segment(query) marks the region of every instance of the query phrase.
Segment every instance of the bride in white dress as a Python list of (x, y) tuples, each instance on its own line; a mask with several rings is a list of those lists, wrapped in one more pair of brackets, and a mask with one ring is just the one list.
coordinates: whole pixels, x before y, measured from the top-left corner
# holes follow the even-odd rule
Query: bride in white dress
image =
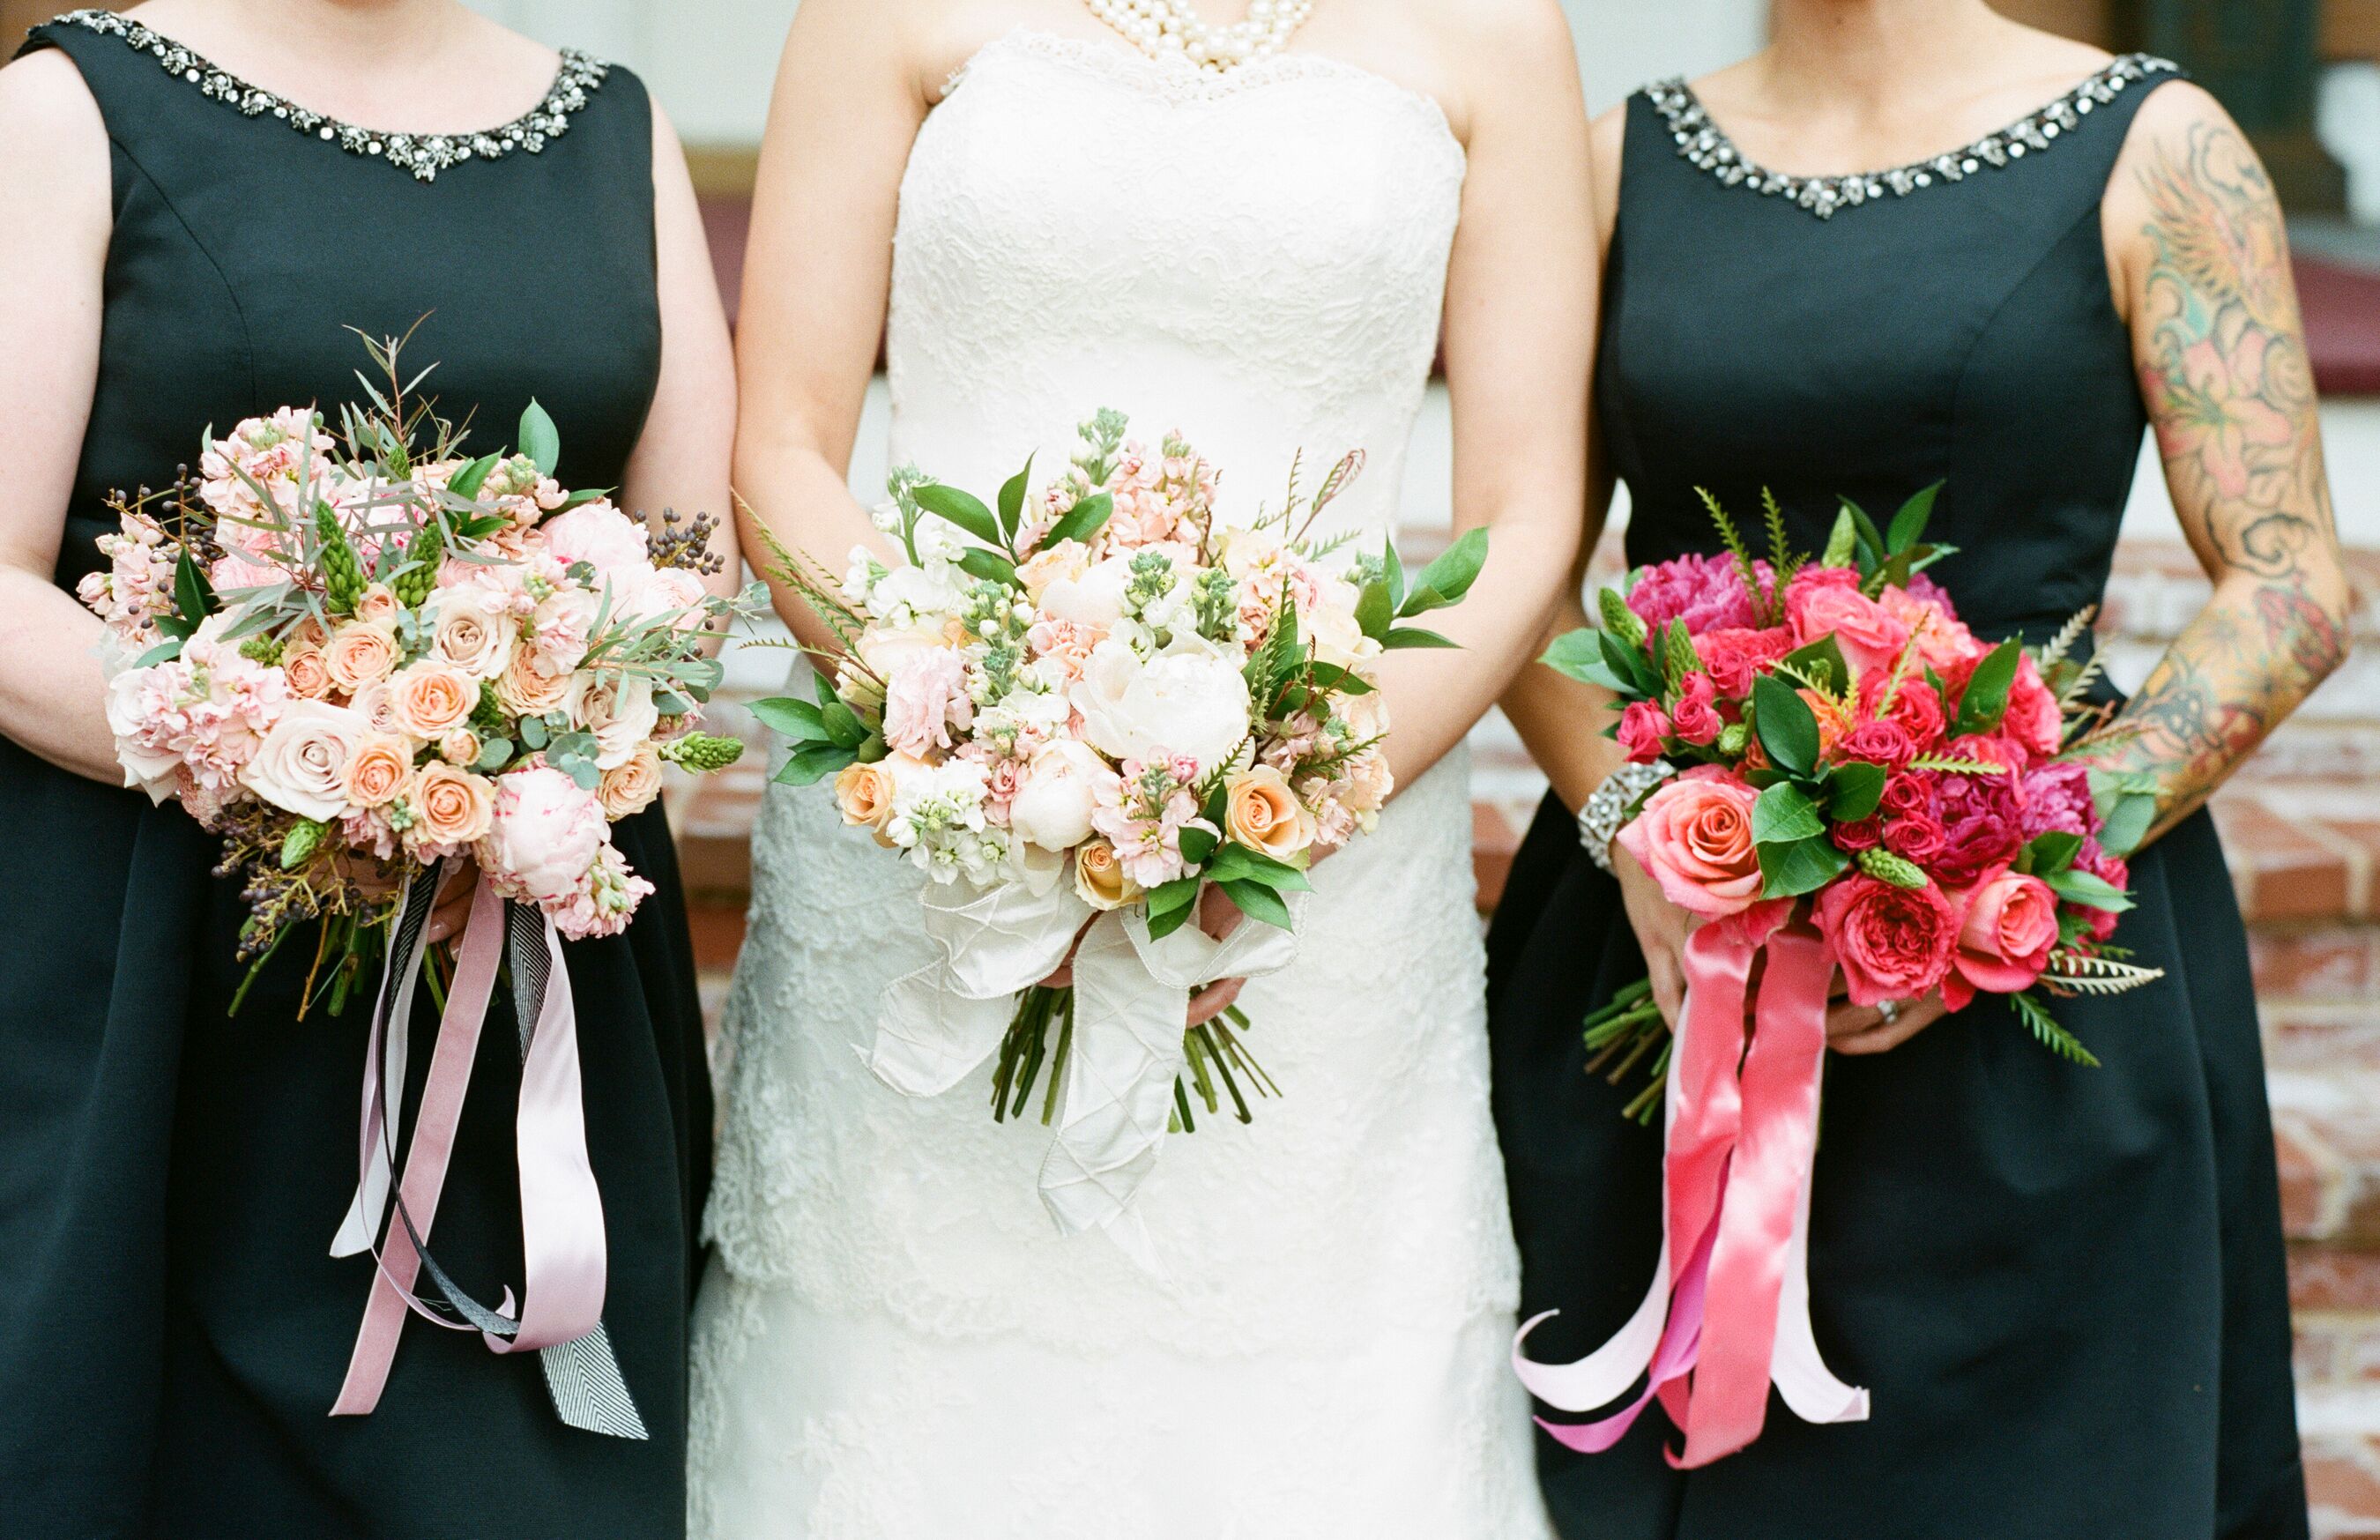
[[(759, 822), (750, 934), (727, 1011), (735, 1060), (709, 1230), (717, 1248), (697, 1314), (691, 1465), (693, 1532), (703, 1540), (1542, 1540), (1525, 1401), (1506, 1370), (1517, 1269), (1491, 1122), (1463, 736), (1537, 639), (1578, 543), (1594, 284), (1585, 131), (1570, 37), (1552, 0), (1257, 0), (1251, 27), (1216, 30), (1162, 0), (804, 0), (790, 36), (763, 157), (742, 314), (738, 486), (778, 540), (830, 559), (875, 536), (844, 474), (886, 314), (894, 458), (970, 489), (996, 486), (1037, 446), (1041, 467), (1063, 467), (1079, 418), (1113, 406), (1151, 439), (1177, 428), (1223, 469), (1222, 517), (1244, 521), (1280, 492), (1297, 450), (1316, 467), (1360, 446), (1371, 466), (1326, 516), (1374, 547), (1395, 524), (1406, 441), (1441, 337), (1454, 411), (1456, 522), (1491, 527), (1490, 562), (1466, 604), (1433, 617), (1464, 649), (1389, 654), (1384, 671), (1400, 794), (1378, 829), (1319, 868), (1298, 963), (1245, 987), (1254, 1048), (1285, 1097), (1172, 1139), (1135, 1203), (1165, 1275), (1153, 1277), (1099, 1235), (1061, 1239), (1035, 1191), (1047, 1133), (989, 1118), (988, 1066), (944, 1097), (905, 1101), (859, 1061), (885, 984), (926, 961), (917, 874), (841, 826), (825, 789), (772, 788)], [(826, 643), (796, 600), (779, 607), (813, 643)]]

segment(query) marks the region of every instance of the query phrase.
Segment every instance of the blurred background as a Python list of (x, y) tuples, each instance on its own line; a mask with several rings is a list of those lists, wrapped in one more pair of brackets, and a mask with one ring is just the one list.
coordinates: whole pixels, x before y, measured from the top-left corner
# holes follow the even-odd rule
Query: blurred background
[[(2257, 141), (2289, 208), (2339, 516), (2363, 599), (2352, 660), (2216, 801), (2251, 929), (2276, 1110), (2298, 1321), (2301, 1402), (2321, 1536), (2380, 1540), (2380, 0), (1995, 0), (2009, 16), (2118, 50), (2144, 49), (2179, 60), (2220, 98)], [(726, 300), (735, 302), (757, 146), (791, 0), (476, 0), (486, 13), (555, 44), (569, 43), (634, 67), (664, 103), (687, 143)], [(1589, 103), (1599, 112), (1650, 79), (1707, 71), (1757, 49), (1767, 30), (1767, 0), (1566, 0)], [(2119, 681), (2132, 685), (2203, 600), (2207, 587), (2179, 537), (2153, 455), (2146, 454), (2100, 632)], [(742, 938), (750, 824), (767, 769), (759, 755), (674, 802), (710, 999), (715, 1003)], [(1542, 787), (1506, 726), (1492, 717), (1474, 736), (1475, 857), (1483, 915), (1492, 910), (1512, 849)], [(1435, 392), (1414, 446), (1404, 503), (1408, 556), (1426, 557), (1442, 539), (1448, 516), (1448, 460), (1443, 395)], [(855, 458), (853, 483), (868, 502), (881, 495), (884, 402), (880, 383)], [(784, 655), (753, 649), (734, 670), (731, 696), (772, 690)], [(0, 38), (12, 39), (58, 8), (59, 0), (0, 0)], [(1617, 565), (1609, 530), (1598, 560)]]

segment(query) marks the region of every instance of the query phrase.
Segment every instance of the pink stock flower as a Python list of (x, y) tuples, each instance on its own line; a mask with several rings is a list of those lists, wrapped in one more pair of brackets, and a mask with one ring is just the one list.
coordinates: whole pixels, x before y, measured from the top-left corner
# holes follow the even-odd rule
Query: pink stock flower
[(1620, 830), (1618, 843), (1657, 882), (1671, 903), (1708, 918), (1742, 913), (1756, 900), (1764, 881), (1752, 837), (1752, 810), (1758, 794), (1739, 778), (1706, 765), (1688, 771), (1655, 791), (1637, 818)]
[[(1643, 568), (1627, 596), (1627, 606), (1652, 630), (1666, 626), (1672, 620), (1683, 620), (1690, 634), (1752, 626), (1755, 618), (1753, 599), (1730, 556), (1689, 554)], [(1755, 566), (1764, 583), (1768, 579), (1765, 563)]]
[(1671, 724), (1658, 707), (1646, 700), (1629, 703), (1623, 711), (1618, 731), (1618, 741), (1631, 762), (1647, 765), (1659, 758)]
[(1851, 1000), (1862, 1006), (1922, 998), (1943, 983), (1958, 932), (1958, 916), (1937, 888), (1903, 889), (1856, 871), (1823, 889), (1815, 903), (1815, 922), (1836, 950)]
[(2043, 881), (1998, 867), (1989, 872), (1965, 895), (1951, 973), (1942, 984), (1945, 1002), (1952, 1010), (1963, 1009), (1977, 991), (2009, 995), (2031, 987), (2046, 967), (2058, 938), (2058, 900)]
[(921, 649), (899, 663), (889, 677), (882, 724), (887, 743), (892, 751), (921, 758), (953, 746), (953, 728), (964, 731), (973, 723), (973, 706), (968, 692), (965, 660), (957, 650), (945, 648)]

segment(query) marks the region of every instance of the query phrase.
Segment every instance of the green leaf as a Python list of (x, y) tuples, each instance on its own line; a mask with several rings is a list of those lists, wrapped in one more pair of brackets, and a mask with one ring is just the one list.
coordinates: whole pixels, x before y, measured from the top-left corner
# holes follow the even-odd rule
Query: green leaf
[(176, 561), (174, 588), (177, 614), (193, 630), (205, 620), (212, 606), (214, 596), (212, 587), (194, 557), (185, 550)]
[(1841, 500), (1842, 512), (1852, 519), (1856, 533), (1858, 564), (1863, 572), (1869, 572), (1888, 555), (1886, 541), (1872, 519), (1859, 504), (1847, 497)]
[(1314, 684), (1319, 691), (1354, 696), (1374, 694), (1375, 686), (1359, 675), (1340, 665), (1318, 662), (1312, 665), (1311, 675)]
[(1791, 772), (1805, 775), (1814, 770), (1819, 755), (1820, 733), (1810, 708), (1788, 682), (1768, 673), (1755, 676), (1753, 692), (1755, 726), (1762, 745), (1774, 765)]
[(492, 774), (501, 770), (511, 759), (515, 746), (505, 738), (493, 738), (482, 744), (480, 752), (474, 763), (474, 768), (481, 772)]
[(1216, 854), (1204, 873), (1208, 880), (1219, 883), (1249, 880), (1278, 889), (1306, 891), (1310, 886), (1304, 871), (1240, 843), (1226, 843)]
[(1106, 493), (1098, 493), (1080, 501), (1056, 522), (1042, 541), (1042, 549), (1048, 549), (1067, 540), (1088, 541), (1107, 522), (1112, 511), (1112, 497)]
[(1462, 645), (1437, 632), (1415, 626), (1401, 626), (1390, 632), (1382, 643), (1384, 651), (1410, 649), (1459, 649)]
[(1625, 693), (1631, 686), (1612, 671), (1603, 656), (1599, 631), (1583, 628), (1557, 637), (1538, 661), (1562, 676)]
[(1467, 530), (1424, 569), (1416, 584), (1397, 609), (1398, 618), (1411, 618), (1428, 611), (1456, 604), (1465, 596), (1476, 579), (1488, 556), (1489, 532), (1483, 527)]
[(954, 525), (989, 545), (997, 546), (1003, 544), (999, 527), (991, 510), (972, 495), (959, 489), (937, 482), (927, 482), (915, 489), (914, 497), (921, 507)]
[(159, 644), (142, 654), (134, 664), (134, 668), (145, 668), (174, 660), (179, 656), (185, 637), (173, 637)]
[(1001, 488), (998, 497), (998, 513), (1004, 543), (1013, 547), (1021, 521), (1023, 503), (1029, 483), (1033, 456), (1029, 455), (1025, 467)]
[(1196, 912), (1193, 906), (1185, 905), (1162, 913), (1151, 912), (1147, 916), (1146, 924), (1152, 940), (1162, 940), (1182, 928), (1191, 918)]
[(750, 707), (753, 715), (773, 731), (798, 743), (834, 741), (822, 720), (820, 708), (794, 697), (772, 697), (754, 701)]
[(2018, 670), (2022, 649), (2021, 641), (2013, 637), (1996, 648), (1977, 662), (1963, 691), (1952, 732), (1954, 735), (1992, 732), (1998, 727), (2005, 712), (2009, 691)]
[(1146, 897), (1148, 914), (1151, 916), (1189, 910), (1200, 888), (1200, 879), (1196, 877), (1184, 877), (1150, 891)]
[(1850, 857), (1823, 835), (1791, 843), (1757, 847), (1757, 853), (1764, 878), (1763, 898), (1792, 897), (1816, 891), (1840, 876), (1849, 864)]
[(1394, 605), (1390, 586), (1384, 578), (1366, 583), (1360, 593), (1355, 610), (1355, 617), (1363, 635), (1375, 640), (1382, 640), (1387, 636), (1394, 616)]
[(1826, 826), (1814, 803), (1797, 784), (1782, 781), (1761, 793), (1753, 811), (1753, 837), (1756, 845), (1796, 843), (1825, 835)]
[(562, 503), (553, 511), (557, 514), (565, 512), (609, 496), (613, 489), (581, 489), (568, 493)]
[(1227, 881), (1217, 885), (1241, 912), (1250, 919), (1286, 930), (1294, 928), (1287, 904), (1273, 889), (1253, 881)]
[(813, 742), (805, 744), (794, 753), (774, 778), (777, 782), (796, 786), (806, 786), (836, 773), (856, 760), (852, 749), (832, 743)]
[(957, 564), (963, 571), (981, 580), (992, 582), (1012, 588), (1017, 586), (1014, 565), (1004, 557), (988, 548), (972, 546), (963, 553)]
[(1820, 559), (1821, 566), (1840, 567), (1852, 565), (1858, 546), (1859, 533), (1847, 506), (1839, 513)]
[(525, 746), (532, 752), (541, 751), (547, 746), (550, 740), (547, 727), (542, 719), (536, 717), (525, 717), (519, 721), (517, 731)]
[(489, 454), (473, 460), (449, 479), (446, 490), (455, 496), (467, 500), (475, 499), (488, 477), (502, 457), (496, 454)]
[(1835, 821), (1851, 822), (1872, 817), (1877, 809), (1888, 776), (1882, 766), (1862, 761), (1852, 761), (1836, 766), (1828, 782), (1831, 791), (1828, 813)]
[(2038, 1041), (2060, 1057), (2084, 1067), (2098, 1068), (2102, 1064), (2070, 1032), (2057, 1022), (2045, 1006), (2028, 993), (2021, 992), (2008, 997), (2011, 1008)]
[(2099, 837), (2102, 847), (2119, 857), (2131, 855), (2145, 837), (2154, 820), (2156, 809), (2156, 797), (2147, 793), (2127, 793), (2117, 798), (2113, 810), (2103, 819)]
[(1641, 647), (1629, 645), (1608, 630), (1596, 633), (1606, 662), (1615, 674), (1629, 682), (1626, 692), (1647, 698), (1658, 698), (1663, 692), (1663, 683), (1657, 668)]
[(2083, 906), (2117, 915), (2130, 910), (2135, 906), (2123, 891), (2103, 879), (2090, 873), (2070, 869), (2045, 875), (2041, 879), (2059, 899)]
[(1219, 837), (1208, 830), (1194, 827), (1184, 827), (1179, 831), (1178, 839), (1180, 852), (1184, 861), (1192, 867), (1203, 867), (1219, 843)]
[(831, 741), (842, 746), (856, 750), (869, 735), (868, 729), (847, 705), (838, 700), (820, 709), (820, 721)]
[(1898, 554), (1910, 551), (1921, 539), (1944, 482), (1937, 481), (1912, 496), (1896, 514), (1890, 523), (1887, 537), (1888, 554)]
[(540, 476), (552, 476), (559, 460), (560, 447), (558, 431), (552, 418), (533, 397), (521, 417), (518, 434), (519, 452), (528, 456)]
[(1795, 669), (1821, 685), (1828, 693), (1840, 695), (1848, 688), (1851, 673), (1835, 636), (1830, 633), (1818, 640), (1787, 654), (1780, 660), (1779, 666)]
[(1385, 542), (1383, 572), (1390, 587), (1392, 610), (1402, 606), (1406, 597), (1407, 588), (1407, 576), (1400, 556), (1397, 552), (1392, 536)]
[(2050, 831), (2036, 836), (2026, 847), (2029, 874), (2045, 878), (2070, 868), (2083, 842), (2082, 835), (2061, 831)]

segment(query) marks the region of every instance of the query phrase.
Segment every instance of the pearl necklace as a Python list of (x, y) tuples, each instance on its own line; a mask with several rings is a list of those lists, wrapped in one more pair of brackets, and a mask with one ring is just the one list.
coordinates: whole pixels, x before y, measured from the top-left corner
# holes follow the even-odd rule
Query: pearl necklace
[(1222, 27), (1210, 27), (1183, 0), (1086, 0), (1090, 11), (1152, 57), (1180, 57), (1200, 68), (1220, 73), (1279, 52), (1311, 14), (1314, 0), (1251, 0), (1246, 19)]

